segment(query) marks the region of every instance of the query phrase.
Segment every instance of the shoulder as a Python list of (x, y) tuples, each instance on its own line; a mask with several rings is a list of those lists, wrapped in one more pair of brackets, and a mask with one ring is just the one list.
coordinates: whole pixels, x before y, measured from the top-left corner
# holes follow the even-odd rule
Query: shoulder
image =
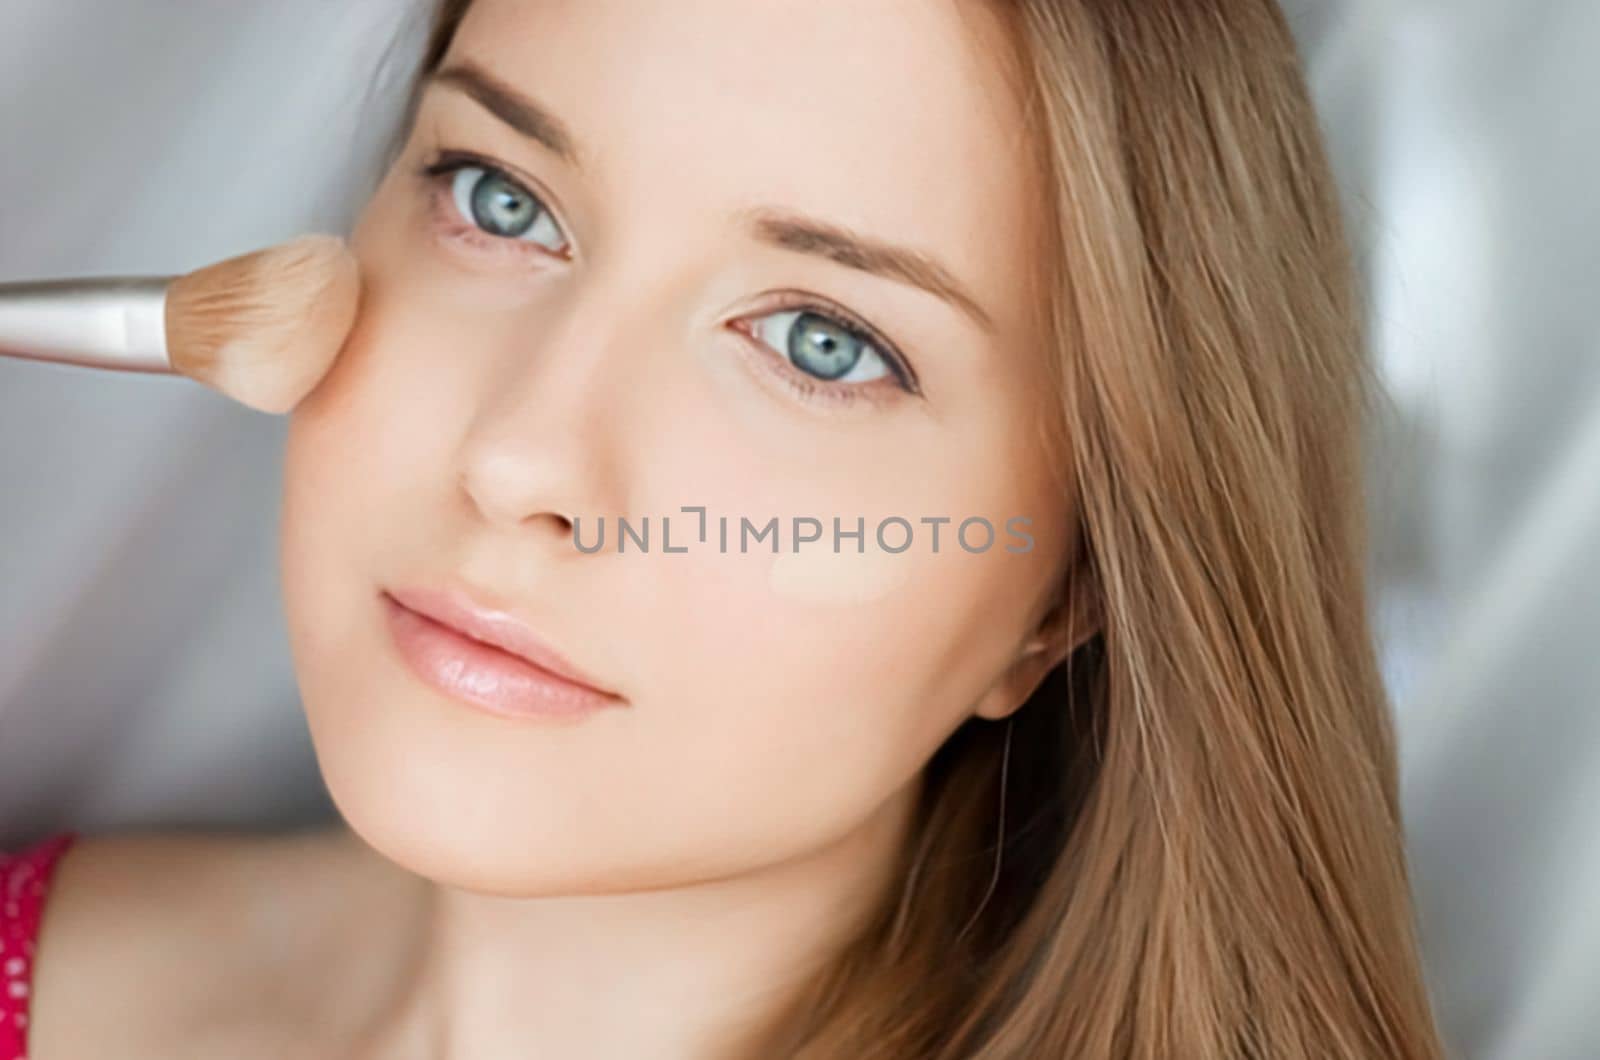
[(146, 832), (80, 836), (58, 859), (40, 932), (41, 967), (49, 959), (44, 948), (63, 960), (87, 942), (97, 951), (115, 945), (150, 946), (154, 956), (171, 955), (189, 935), (185, 928), (204, 928), (206, 936), (214, 940), (246, 931), (249, 923), (237, 917), (269, 881), (261, 875), (307, 846), (302, 836), (273, 836), (231, 832)]
[(328, 890), (313, 884), (336, 877), (346, 855), (331, 830), (283, 833), (149, 831), (80, 837), (58, 857), (39, 928), (34, 965), (32, 1030), (39, 1055), (99, 1055), (91, 1051), (118, 1043), (180, 1041), (199, 1028), (176, 1025), (206, 1014), (258, 1008), (269, 998), (288, 1009), (311, 1000), (282, 989), (288, 968), (306, 963), (305, 935), (292, 929), (297, 922), (321, 920), (329, 911), (316, 900)]

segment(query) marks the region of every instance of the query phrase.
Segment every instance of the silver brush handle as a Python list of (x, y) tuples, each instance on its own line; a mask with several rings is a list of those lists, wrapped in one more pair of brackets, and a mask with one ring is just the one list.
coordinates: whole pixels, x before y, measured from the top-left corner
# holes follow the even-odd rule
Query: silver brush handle
[(168, 353), (165, 321), (166, 293), (171, 277), (115, 278), (56, 280), (0, 284), (0, 355), (124, 371), (173, 373)]

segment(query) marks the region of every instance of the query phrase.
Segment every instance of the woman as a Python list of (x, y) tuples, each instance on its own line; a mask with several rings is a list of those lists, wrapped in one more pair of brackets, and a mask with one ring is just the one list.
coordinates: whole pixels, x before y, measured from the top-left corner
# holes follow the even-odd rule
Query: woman
[(209, 1051), (218, 1055), (768, 1057), (1438, 1057), (1412, 934), (1388, 719), (1364, 610), (1357, 440), (1364, 385), (1356, 302), (1332, 184), (1289, 34), (1271, 0), (807, 3), (450, 0), (438, 10), (405, 141), (354, 233), (369, 292), (350, 344), (290, 426), (281, 535), (286, 614), (314, 748), (342, 822), (293, 836), (65, 836), (32, 852), (22, 919), (37, 913), (30, 1044), (37, 1057)]

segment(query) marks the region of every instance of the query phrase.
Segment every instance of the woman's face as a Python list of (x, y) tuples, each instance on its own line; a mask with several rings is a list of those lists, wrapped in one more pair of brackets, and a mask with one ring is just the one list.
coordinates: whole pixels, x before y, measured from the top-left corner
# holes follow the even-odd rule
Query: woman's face
[[(433, 878), (502, 893), (621, 890), (725, 876), (836, 847), (903, 807), (927, 758), (968, 715), (1004, 716), (1042, 676), (1041, 652), (1015, 666), (1063, 570), (1070, 513), (1038, 436), (1052, 408), (1034, 310), (1040, 192), (1029, 176), (1023, 124), (1000, 59), (1004, 30), (966, 0), (811, 0), (805, 3), (478, 0), (424, 98), (408, 144), (366, 209), (354, 239), (368, 287), (357, 327), (334, 369), (294, 416), (288, 445), (281, 559), (291, 640), (314, 745), (332, 795), (351, 828), (395, 860)], [(464, 704), (419, 678), (395, 645), (384, 594), (419, 587), (456, 589), (512, 614), (622, 700), (573, 724), (497, 716)], [(617, 517), (651, 525), (648, 549), (618, 550)], [(795, 518), (820, 523), (821, 539), (796, 544)]]

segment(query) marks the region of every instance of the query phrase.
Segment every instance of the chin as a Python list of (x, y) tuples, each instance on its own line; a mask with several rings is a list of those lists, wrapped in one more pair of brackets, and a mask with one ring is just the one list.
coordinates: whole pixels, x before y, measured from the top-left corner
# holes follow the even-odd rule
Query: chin
[(349, 828), (373, 849), (402, 868), (438, 883), (480, 893), (524, 897), (634, 889), (652, 883), (608, 855), (637, 841), (600, 791), (607, 781), (581, 766), (594, 755), (574, 742), (595, 737), (570, 730), (520, 726), (445, 699), (395, 667), (371, 645), (348, 633), (335, 653), (297, 658), (307, 722), (320, 771), (333, 803)]
[(584, 848), (559, 827), (559, 813), (531, 810), (523, 792), (532, 786), (527, 776), (504, 780), (504, 766), (493, 763), (482, 732), (463, 732), (416, 691), (384, 692), (368, 687), (339, 691), (317, 689), (314, 682), (304, 693), (308, 725), (319, 767), (331, 799), (349, 828), (371, 847), (397, 865), (436, 882), (478, 892), (512, 895), (550, 894), (584, 878), (587, 869), (572, 856)]

